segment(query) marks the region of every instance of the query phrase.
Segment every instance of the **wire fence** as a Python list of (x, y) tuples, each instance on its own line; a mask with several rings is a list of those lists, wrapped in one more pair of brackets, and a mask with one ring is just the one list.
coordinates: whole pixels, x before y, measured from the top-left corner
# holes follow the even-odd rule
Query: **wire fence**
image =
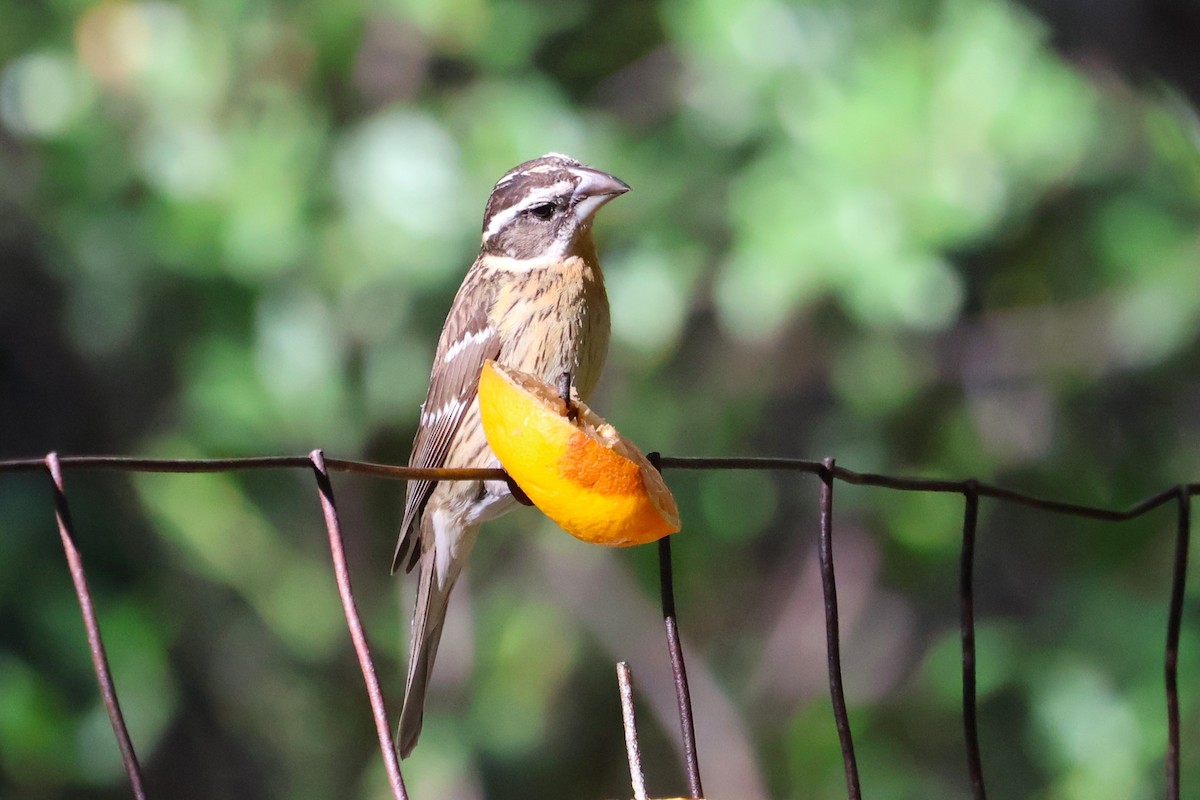
[[(1173, 502), (1177, 508), (1175, 542), (1163, 664), (1167, 730), (1164, 764), (1167, 800), (1180, 799), (1180, 727), (1178, 693), (1178, 655), (1188, 564), (1191, 496), (1200, 492), (1200, 483), (1183, 484), (1163, 490), (1123, 511), (1036, 497), (978, 481), (913, 478), (856, 472), (836, 465), (832, 458), (819, 462), (788, 458), (711, 458), (667, 457), (651, 452), (650, 461), (661, 470), (737, 470), (778, 471), (816, 475), (820, 482), (818, 555), (824, 602), (828, 683), (845, 773), (847, 798), (858, 800), (862, 797), (855, 747), (842, 685), (833, 530), (834, 482), (906, 491), (958, 494), (964, 498), (959, 582), (963, 737), (966, 768), (974, 800), (988, 797), (979, 743), (976, 692), (974, 573), (976, 531), (981, 498), (1097, 521), (1116, 522), (1131, 520)], [(392, 728), (354, 597), (330, 472), (347, 472), (398, 480), (507, 480), (502, 470), (460, 469), (419, 469), (324, 457), (320, 449), (305, 456), (173, 460), (103, 456), (58, 456), (0, 461), (0, 473), (46, 471), (52, 483), (57, 526), (83, 618), (93, 666), (134, 797), (147, 798), (136, 752), (123, 717), (74, 532), (63, 476), (64, 470), (101, 469), (134, 472), (202, 473), (273, 469), (310, 469), (313, 473), (327, 531), (338, 591), (363, 677), (392, 794), (400, 800), (409, 798), (391, 738)], [(670, 538), (658, 541), (661, 604), (668, 652), (675, 688), (689, 798), (703, 798), (692, 707), (674, 597)], [(618, 673), (635, 795), (646, 796), (640, 779), (628, 668), (620, 663)]]

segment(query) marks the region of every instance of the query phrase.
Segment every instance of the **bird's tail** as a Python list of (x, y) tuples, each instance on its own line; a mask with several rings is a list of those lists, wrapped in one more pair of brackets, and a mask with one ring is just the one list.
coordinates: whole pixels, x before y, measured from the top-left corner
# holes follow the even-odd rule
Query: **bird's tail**
[(418, 588), (411, 628), (408, 668), (403, 705), (396, 737), (396, 747), (401, 757), (406, 758), (416, 745), (422, 726), (426, 692), (443, 629), (450, 594), (473, 543), (478, 526), (465, 531), (442, 582), (439, 579), (434, 552), (421, 559)]

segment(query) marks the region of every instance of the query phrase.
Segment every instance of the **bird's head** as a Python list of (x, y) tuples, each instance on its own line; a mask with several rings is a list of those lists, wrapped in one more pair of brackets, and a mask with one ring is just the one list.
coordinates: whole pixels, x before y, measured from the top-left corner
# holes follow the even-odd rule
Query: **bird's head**
[(497, 182), (487, 203), (483, 222), (482, 249), (484, 253), (518, 259), (530, 259), (542, 257), (563, 257), (574, 253), (587, 241), (595, 212), (611, 199), (628, 191), (630, 186), (610, 174), (587, 167), (571, 157), (558, 153), (550, 153), (514, 167)]

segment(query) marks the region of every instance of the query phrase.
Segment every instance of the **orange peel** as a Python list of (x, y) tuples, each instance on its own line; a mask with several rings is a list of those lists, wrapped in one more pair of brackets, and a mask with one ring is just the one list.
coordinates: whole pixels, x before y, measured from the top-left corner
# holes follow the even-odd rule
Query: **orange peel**
[(640, 451), (580, 400), (572, 398), (571, 409), (557, 391), (535, 377), (488, 360), (481, 371), (478, 392), (481, 420), (489, 444), (507, 473), (534, 505), (570, 534), (586, 542), (611, 546), (630, 546), (655, 541), (681, 529), (677, 505), (661, 476)]

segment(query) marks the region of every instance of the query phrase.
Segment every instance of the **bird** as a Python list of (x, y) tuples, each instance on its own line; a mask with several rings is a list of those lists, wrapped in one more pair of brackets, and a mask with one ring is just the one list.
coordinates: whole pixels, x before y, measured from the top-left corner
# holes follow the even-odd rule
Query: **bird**
[[(477, 392), (481, 369), (487, 360), (528, 373), (586, 400), (596, 385), (606, 359), (610, 334), (609, 304), (592, 234), (594, 215), (604, 204), (630, 190), (626, 182), (561, 153), (552, 152), (510, 168), (495, 184), (484, 208), (480, 249), (453, 300), (439, 338), (409, 462), (409, 467), (490, 468), (501, 466), (488, 445), (481, 422)], [(425, 697), (446, 616), (449, 596), (475, 543), (480, 525), (512, 509), (515, 499), (506, 481), (437, 481), (418, 479), (408, 481), (399, 538), (391, 570), (419, 568), (416, 599), (410, 633), (409, 662), (395, 746), (403, 759), (415, 748), (423, 722)]]

